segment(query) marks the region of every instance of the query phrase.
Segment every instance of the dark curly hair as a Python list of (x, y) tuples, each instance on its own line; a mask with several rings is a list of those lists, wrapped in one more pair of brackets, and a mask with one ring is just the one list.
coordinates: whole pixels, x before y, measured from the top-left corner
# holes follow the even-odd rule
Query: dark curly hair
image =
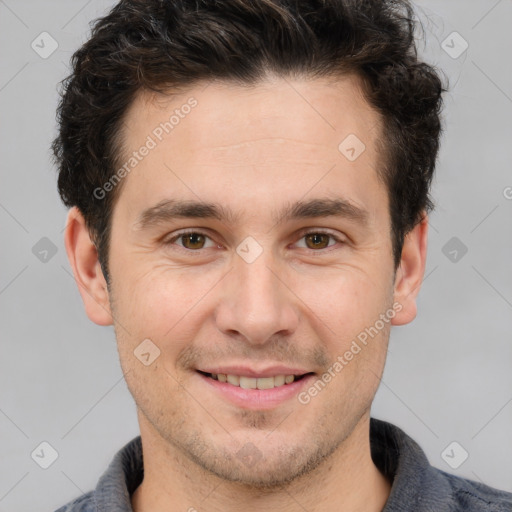
[(220, 79), (253, 86), (270, 73), (280, 76), (304, 76), (316, 78), (354, 73), (361, 79), (366, 99), (380, 114), (384, 124), (381, 142), (384, 154), (378, 173), (388, 190), (395, 270), (399, 263), (405, 236), (433, 206), (429, 193), (442, 131), (440, 116), (444, 86), (434, 68), (418, 59), (415, 38), (414, 10), (406, 0), (122, 0), (106, 16), (95, 21), (90, 39), (72, 56), (72, 72), (62, 83), (61, 98), (57, 113), (60, 130), (51, 147), (59, 170), (58, 187), (65, 206), (77, 206), (82, 213), (97, 250), (103, 272), (108, 282), (108, 253), (112, 210), (122, 184), (100, 199), (92, 192), (112, 177), (119, 162), (120, 134), (123, 116), (139, 91), (148, 90), (163, 92), (193, 84), (200, 80)]

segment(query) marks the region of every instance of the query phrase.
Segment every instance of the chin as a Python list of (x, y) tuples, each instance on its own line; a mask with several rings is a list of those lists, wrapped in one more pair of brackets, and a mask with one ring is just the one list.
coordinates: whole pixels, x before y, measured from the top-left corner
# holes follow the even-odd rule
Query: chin
[(303, 443), (298, 446), (277, 446), (265, 445), (260, 451), (253, 442), (248, 441), (239, 448), (229, 452), (226, 446), (217, 449), (211, 446), (204, 450), (196, 443), (189, 445), (185, 451), (188, 458), (207, 472), (212, 474), (223, 480), (239, 484), (244, 487), (271, 491), (284, 486), (316, 469), (335, 450), (336, 446), (320, 446), (315, 444), (311, 443), (308, 447)]

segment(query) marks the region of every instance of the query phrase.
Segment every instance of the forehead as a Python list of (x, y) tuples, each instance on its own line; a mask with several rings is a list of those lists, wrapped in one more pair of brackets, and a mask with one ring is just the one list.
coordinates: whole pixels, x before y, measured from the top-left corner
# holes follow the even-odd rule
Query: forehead
[(354, 202), (374, 199), (375, 194), (382, 194), (383, 185), (379, 183), (376, 169), (380, 159), (376, 143), (382, 128), (381, 118), (363, 97), (359, 81), (353, 75), (332, 79), (270, 79), (252, 86), (242, 86), (227, 82), (203, 82), (168, 95), (140, 92), (123, 118), (121, 161), (126, 163), (138, 149), (149, 143), (151, 149), (138, 161), (125, 180), (122, 195), (128, 195), (134, 206), (146, 206), (177, 195), (191, 199), (228, 198), (227, 191), (231, 190), (230, 203), (236, 202), (233, 191), (237, 192), (240, 208), (250, 200), (255, 206), (262, 197), (275, 192), (274, 202), (293, 195), (298, 199), (313, 187), (327, 192), (339, 186), (352, 193)]
[[(143, 90), (138, 93), (125, 115), (123, 135), (126, 142), (134, 142), (149, 131), (156, 129), (152, 122), (159, 120), (165, 124), (171, 117), (167, 114), (175, 112), (171, 131), (181, 139), (188, 139), (185, 148), (206, 149), (215, 145), (220, 149), (222, 145), (231, 146), (246, 141), (253, 135), (265, 135), (278, 138), (296, 136), (297, 141), (334, 143), (344, 134), (355, 133), (370, 146), (376, 129), (380, 127), (380, 117), (377, 111), (371, 107), (363, 96), (360, 80), (354, 74), (334, 78), (310, 79), (270, 78), (252, 85), (242, 85), (224, 81), (200, 82), (191, 87), (171, 91), (167, 94), (154, 93)], [(290, 132), (282, 133), (285, 119), (289, 121), (286, 127)], [(216, 130), (201, 130), (201, 125), (209, 128), (214, 126)], [(172, 136), (165, 141), (172, 145)], [(188, 117), (190, 122), (181, 122)], [(192, 103), (197, 104), (190, 109)]]

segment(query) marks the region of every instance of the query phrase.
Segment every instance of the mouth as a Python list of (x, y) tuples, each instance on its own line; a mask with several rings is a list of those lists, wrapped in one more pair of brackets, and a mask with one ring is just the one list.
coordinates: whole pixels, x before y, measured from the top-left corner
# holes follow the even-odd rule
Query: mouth
[(306, 373), (298, 375), (290, 374), (282, 374), (273, 376), (257, 377), (251, 377), (240, 375), (236, 375), (220, 373), (210, 373), (198, 370), (196, 371), (206, 377), (219, 382), (228, 384), (232, 386), (244, 389), (251, 389), (266, 390), (286, 386), (301, 380), (306, 377), (313, 374), (313, 372)]
[(303, 389), (312, 384), (318, 376), (315, 372), (308, 371), (308, 367), (288, 365), (276, 362), (269, 362), (265, 364), (227, 363), (220, 365), (211, 365), (207, 367), (195, 368), (195, 375), (200, 379), (196, 381), (201, 387), (200, 396), (204, 396), (209, 402), (210, 396), (213, 401), (219, 399), (241, 409), (260, 411), (267, 410), (276, 410), (282, 407), (293, 407), (294, 401), (298, 395)]

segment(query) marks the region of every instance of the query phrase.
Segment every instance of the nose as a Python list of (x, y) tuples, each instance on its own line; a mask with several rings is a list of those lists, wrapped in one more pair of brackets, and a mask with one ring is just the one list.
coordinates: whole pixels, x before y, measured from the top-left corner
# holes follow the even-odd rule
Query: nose
[(267, 343), (278, 335), (283, 337), (292, 335), (297, 328), (299, 320), (297, 298), (291, 290), (286, 278), (286, 272), (279, 271), (270, 251), (265, 251), (254, 261), (250, 264), (237, 255), (234, 260), (234, 267), (223, 281), (222, 295), (216, 310), (215, 320), (219, 330), (227, 336), (240, 337), (247, 343), (255, 346)]

